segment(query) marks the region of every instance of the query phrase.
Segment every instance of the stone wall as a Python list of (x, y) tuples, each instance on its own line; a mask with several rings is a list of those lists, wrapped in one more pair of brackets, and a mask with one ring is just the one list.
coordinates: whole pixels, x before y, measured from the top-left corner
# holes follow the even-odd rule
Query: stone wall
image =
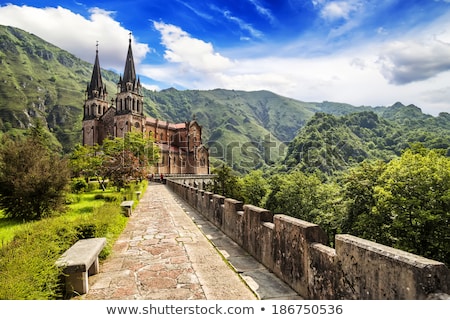
[(302, 296), (309, 299), (426, 299), (434, 293), (450, 293), (450, 273), (445, 264), (349, 235), (336, 235), (335, 248), (326, 246), (327, 237), (323, 230), (317, 225), (281, 214), (273, 214), (267, 210), (217, 195), (168, 179), (167, 185), (212, 223)]

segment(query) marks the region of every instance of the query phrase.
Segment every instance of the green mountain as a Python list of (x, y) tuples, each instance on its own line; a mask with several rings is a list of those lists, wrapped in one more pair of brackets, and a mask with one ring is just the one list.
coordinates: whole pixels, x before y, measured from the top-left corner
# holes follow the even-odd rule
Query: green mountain
[(450, 156), (450, 114), (442, 113), (437, 117), (426, 115), (417, 107), (413, 105), (405, 106), (400, 103), (396, 103), (391, 108), (378, 109), (378, 114), (373, 111), (366, 111), (338, 116), (319, 112), (305, 125), (289, 145), (285, 158), (281, 163), (282, 170), (289, 170), (297, 168), (303, 171), (310, 171), (319, 170), (326, 173), (331, 173), (343, 170), (366, 159), (376, 159), (389, 160), (401, 154), (403, 150), (417, 143), (431, 149), (441, 149), (446, 155)]
[[(57, 47), (33, 35), (16, 28), (0, 26), (0, 131), (18, 134), (32, 124), (37, 118), (50, 130), (63, 151), (69, 152), (75, 143), (80, 141), (82, 108), (87, 82), (91, 79), (92, 65)], [(118, 76), (112, 72), (104, 71), (103, 76), (110, 92), (115, 92), (115, 80)]]
[(195, 116), (203, 128), (203, 133), (206, 144), (210, 147), (211, 156), (215, 159), (229, 163), (235, 170), (244, 171), (260, 167), (265, 164), (272, 164), (280, 158), (280, 153), (303, 125), (314, 115), (316, 106), (310, 103), (306, 103), (283, 97), (267, 91), (249, 92), (219, 89), (206, 91), (191, 90), (181, 91), (172, 88), (158, 92), (148, 92), (146, 96), (154, 108), (158, 110), (161, 117), (175, 121), (184, 121)]
[[(429, 144), (445, 146), (449, 136), (441, 133), (448, 130), (450, 116), (446, 113), (436, 117), (424, 115), (419, 108), (398, 103), (390, 107), (356, 107), (348, 104), (329, 102), (304, 102), (280, 96), (268, 91), (249, 92), (234, 90), (178, 90), (171, 88), (157, 92), (144, 89), (144, 107), (147, 115), (172, 122), (190, 121), (194, 116), (203, 127), (204, 142), (210, 149), (213, 166), (225, 162), (238, 171), (244, 172), (257, 168), (275, 164), (284, 159), (291, 165), (297, 165), (292, 154), (296, 149), (291, 140), (316, 139), (318, 133), (310, 128), (322, 121), (341, 126), (339, 118), (326, 116), (321, 113), (343, 116), (357, 112), (372, 112), (378, 117), (369, 121), (375, 128), (364, 127), (364, 120), (359, 123), (353, 115), (355, 124), (344, 130), (349, 140), (359, 136), (356, 128), (361, 125), (360, 131), (367, 131), (367, 135), (360, 143), (364, 146), (353, 146), (352, 160), (376, 153), (384, 138), (374, 134), (372, 129), (390, 133), (386, 136), (396, 141), (396, 135), (405, 136), (394, 149), (399, 148), (411, 140), (427, 140)], [(81, 142), (81, 131), (82, 109), (87, 84), (90, 79), (93, 65), (31, 34), (15, 28), (0, 26), (0, 133), (19, 134), (29, 127), (37, 118), (51, 133), (55, 144), (64, 152), (70, 152), (76, 143)], [(102, 77), (112, 98), (115, 93), (119, 74), (102, 69)], [(308, 144), (302, 144), (303, 152)], [(328, 141), (331, 146), (336, 140)], [(431, 132), (434, 138), (429, 141)], [(319, 132), (326, 132), (323, 127)], [(385, 157), (390, 156), (383, 151)]]
[[(204, 132), (204, 141), (210, 146), (213, 158), (231, 163), (238, 170), (251, 169), (277, 160), (279, 152), (295, 135), (297, 131), (317, 110), (315, 103), (306, 103), (279, 96), (268, 91), (250, 92), (217, 89), (209, 91), (167, 89), (160, 92), (144, 90), (145, 111), (148, 115), (173, 122), (189, 121), (194, 115), (202, 125)], [(18, 135), (38, 118), (55, 137), (55, 141), (64, 152), (70, 152), (74, 145), (80, 142), (82, 107), (85, 96), (85, 89), (92, 73), (92, 65), (57, 47), (31, 34), (15, 28), (0, 26), (0, 131)], [(102, 70), (103, 79), (112, 97), (119, 75), (107, 70)], [(262, 153), (270, 146), (270, 153)]]

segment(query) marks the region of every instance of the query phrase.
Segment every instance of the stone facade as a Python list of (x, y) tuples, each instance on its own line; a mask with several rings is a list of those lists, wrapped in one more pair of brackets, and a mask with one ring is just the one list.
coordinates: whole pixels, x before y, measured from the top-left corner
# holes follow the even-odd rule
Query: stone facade
[(202, 128), (195, 119), (180, 123), (172, 123), (149, 117), (144, 115), (144, 98), (142, 94), (142, 86), (139, 79), (136, 75), (130, 38), (124, 73), (117, 84), (117, 96), (108, 102), (108, 93), (102, 79), (99, 58), (97, 49), (91, 80), (86, 90), (86, 98), (84, 103), (82, 137), (83, 145), (89, 145), (102, 144), (103, 140), (110, 137), (123, 137), (127, 132), (136, 131), (141, 132), (148, 136), (152, 136), (160, 150), (160, 161), (152, 170), (154, 174), (209, 174), (209, 151), (202, 143)]

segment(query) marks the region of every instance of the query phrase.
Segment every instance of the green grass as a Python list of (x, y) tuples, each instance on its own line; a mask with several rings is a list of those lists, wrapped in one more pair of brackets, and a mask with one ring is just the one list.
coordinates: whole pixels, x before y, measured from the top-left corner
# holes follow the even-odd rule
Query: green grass
[(23, 229), (26, 224), (22, 222), (4, 217), (3, 213), (4, 212), (0, 210), (0, 248), (5, 244), (6, 244), (12, 240), (14, 236), (19, 230)]
[(114, 243), (125, 227), (128, 219), (121, 213), (120, 202), (124, 196), (130, 197), (138, 187), (140, 191), (145, 191), (147, 184), (143, 184), (118, 192), (114, 190), (100, 191), (96, 190), (84, 193), (71, 195), (67, 211), (56, 216), (37, 221), (26, 223), (19, 223), (0, 216), (0, 234), (4, 242), (0, 250), (0, 300), (37, 300), (62, 299), (64, 295), (60, 282), (61, 271), (56, 268), (54, 264), (60, 255), (79, 239), (94, 237), (107, 237), (107, 245), (100, 255), (101, 260), (108, 256)]

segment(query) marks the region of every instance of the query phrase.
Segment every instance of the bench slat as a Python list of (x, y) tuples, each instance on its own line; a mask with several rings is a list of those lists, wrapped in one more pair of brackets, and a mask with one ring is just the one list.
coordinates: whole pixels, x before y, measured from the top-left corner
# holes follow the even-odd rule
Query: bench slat
[(58, 267), (64, 267), (64, 272), (69, 273), (82, 272), (86, 272), (97, 258), (99, 254), (106, 244), (106, 238), (91, 238), (87, 239), (83, 239), (78, 241), (71, 247), (55, 262)]
[(127, 207), (131, 208), (133, 206), (134, 202), (135, 201), (129, 200), (131, 201), (123, 201), (120, 206), (123, 207)]

